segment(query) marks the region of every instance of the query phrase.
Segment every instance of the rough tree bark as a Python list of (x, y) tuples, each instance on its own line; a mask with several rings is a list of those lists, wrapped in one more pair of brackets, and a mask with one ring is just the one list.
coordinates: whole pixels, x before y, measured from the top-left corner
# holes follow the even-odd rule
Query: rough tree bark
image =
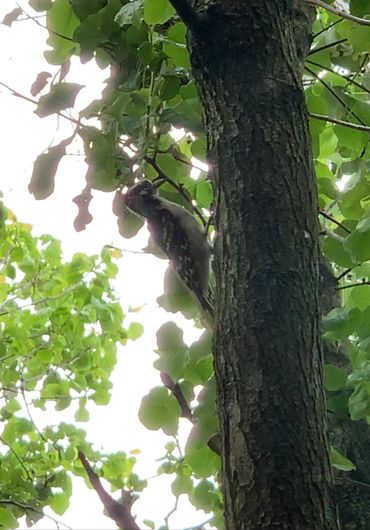
[(302, 1), (284, 0), (170, 0), (188, 27), (188, 37), (193, 69), (204, 110), (215, 196), (215, 271), (217, 283), (214, 349), (222, 443), (225, 525), (227, 529), (332, 530), (338, 528), (333, 482), (328, 453), (322, 371), (318, 298), (318, 233), (316, 191), (301, 78), (304, 57), (309, 45), (312, 14)]

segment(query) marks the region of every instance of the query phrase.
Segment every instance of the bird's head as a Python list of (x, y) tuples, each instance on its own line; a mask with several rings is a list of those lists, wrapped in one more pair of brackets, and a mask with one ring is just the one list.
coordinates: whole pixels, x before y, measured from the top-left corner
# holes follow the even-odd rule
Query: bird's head
[(157, 189), (161, 182), (157, 181), (153, 183), (147, 180), (142, 180), (135, 184), (130, 188), (129, 188), (124, 196), (124, 203), (126, 207), (139, 214), (145, 216), (146, 205), (157, 195)]

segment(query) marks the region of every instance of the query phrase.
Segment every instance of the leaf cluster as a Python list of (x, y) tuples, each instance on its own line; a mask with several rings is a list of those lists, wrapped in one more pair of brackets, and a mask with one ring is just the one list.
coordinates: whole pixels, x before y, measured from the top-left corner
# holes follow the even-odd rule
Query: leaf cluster
[(17, 222), (12, 212), (0, 203), (0, 412), (1, 431), (0, 502), (0, 528), (17, 528), (19, 518), (25, 516), (27, 524), (31, 525), (44, 516), (43, 506), (50, 506), (55, 513), (60, 515), (67, 509), (72, 491), (71, 475), (86, 476), (76, 452), (81, 449), (93, 461), (100, 463), (103, 475), (116, 490), (125, 486), (139, 491), (143, 485), (132, 471), (134, 460), (123, 453), (110, 455), (98, 454), (86, 439), (86, 431), (68, 423), (50, 424), (40, 428), (34, 417), (40, 416), (37, 411), (62, 411), (68, 408), (74, 411), (75, 422), (87, 422), (89, 418), (89, 403), (105, 405), (109, 402), (111, 386), (110, 376), (116, 363), (117, 344), (135, 337), (135, 328), (126, 331), (122, 326), (123, 313), (110, 283), (117, 271), (111, 252), (104, 248), (99, 256), (87, 256), (78, 252), (68, 261), (63, 260), (59, 241), (48, 235), (33, 236), (29, 225)]

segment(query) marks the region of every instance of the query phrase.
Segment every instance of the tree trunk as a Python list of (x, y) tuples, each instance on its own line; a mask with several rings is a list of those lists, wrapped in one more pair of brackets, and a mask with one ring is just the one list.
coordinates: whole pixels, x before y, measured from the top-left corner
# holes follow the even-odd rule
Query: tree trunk
[(310, 41), (311, 12), (307, 13), (303, 2), (278, 1), (197, 0), (193, 2), (194, 11), (182, 0), (172, 0), (189, 28), (189, 45), (193, 68), (203, 106), (209, 146), (215, 196), (215, 220), (216, 328), (214, 334), (214, 349), (223, 460), (223, 488), (225, 503), (225, 525), (227, 529), (330, 530), (338, 528), (332, 476), (328, 453), (322, 371), (318, 298), (318, 232), (316, 191), (304, 100), (301, 82), (303, 60)]

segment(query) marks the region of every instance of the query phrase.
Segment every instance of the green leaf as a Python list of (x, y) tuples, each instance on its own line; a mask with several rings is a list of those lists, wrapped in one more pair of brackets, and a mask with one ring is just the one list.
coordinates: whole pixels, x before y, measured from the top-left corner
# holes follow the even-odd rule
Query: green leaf
[(189, 99), (181, 101), (175, 105), (172, 109), (165, 109), (161, 116), (161, 121), (172, 123), (175, 127), (184, 128), (192, 131), (196, 133), (199, 132), (203, 132), (203, 125), (201, 115), (201, 110), (200, 103), (198, 98), (189, 98)]
[(336, 308), (323, 317), (323, 327), (324, 331), (337, 338), (342, 338), (347, 336), (354, 331), (358, 323), (358, 320), (361, 313), (358, 309)]
[(144, 19), (146, 23), (150, 25), (159, 24), (163, 24), (168, 20), (175, 14), (175, 10), (168, 0), (145, 0), (144, 7)]
[(68, 508), (69, 506), (69, 495), (68, 495), (64, 493), (54, 493), (51, 498), (49, 504), (51, 508), (55, 513), (59, 515), (63, 515)]
[(130, 2), (123, 6), (121, 8), (114, 18), (115, 22), (121, 26), (121, 27), (132, 24), (135, 22), (138, 23), (142, 17), (143, 0), (131, 0)]
[(75, 420), (78, 422), (85, 422), (89, 421), (89, 413), (87, 409), (86, 408), (86, 398), (81, 398), (79, 401), (79, 406), (74, 416)]
[(11, 510), (10, 508), (6, 508), (0, 507), (0, 528), (4, 528), (5, 530), (9, 530), (14, 529), (18, 527), (18, 522)]
[(71, 5), (74, 12), (78, 17), (82, 21), (89, 16), (97, 12), (105, 6), (108, 0), (70, 0)]
[(181, 411), (176, 399), (168, 393), (167, 389), (162, 387), (155, 387), (142, 400), (139, 412), (139, 417), (144, 426), (151, 430), (157, 430), (162, 428), (165, 433), (169, 435), (175, 435), (178, 428), (178, 421)]
[[(368, 382), (366, 380), (356, 385), (355, 389), (349, 399), (348, 403), (351, 419), (356, 421), (360, 419), (365, 418), (370, 415), (370, 398), (368, 386)], [(357, 373), (356, 375), (351, 381), (357, 377)]]
[(143, 333), (144, 332), (144, 328), (142, 324), (136, 322), (132, 322), (134, 323), (131, 323), (127, 331), (127, 338), (131, 340), (135, 340), (139, 338)]
[(348, 236), (344, 242), (344, 249), (350, 253), (354, 260), (361, 262), (370, 259), (370, 217), (365, 217), (358, 223), (355, 230)]
[[(103, 45), (110, 41), (118, 33), (120, 29), (119, 25), (115, 21), (115, 17), (122, 6), (120, 0), (109, 0), (103, 4), (98, 11), (95, 7), (93, 12), (83, 18), (82, 23), (78, 26), (72, 37), (80, 44), (82, 61), (86, 62), (92, 58), (95, 51), (99, 45)], [(87, 5), (88, 9), (91, 7)]]
[(198, 137), (198, 139), (191, 143), (191, 152), (194, 157), (202, 161), (205, 161), (206, 157), (206, 143), (205, 139), (199, 139)]
[(348, 459), (347, 458), (332, 447), (330, 449), (330, 460), (333, 467), (342, 471), (350, 471), (356, 469), (356, 466)]
[(212, 510), (215, 504), (218, 500), (218, 497), (213, 484), (207, 480), (201, 480), (194, 488), (194, 489), (190, 496), (190, 499), (193, 505), (198, 509), (203, 510), (208, 513)]
[[(353, 47), (355, 54), (359, 54), (366, 53), (370, 52), (370, 30), (369, 26), (361, 25), (355, 23), (351, 23), (348, 33), (347, 37), (349, 42)], [(367, 15), (370, 15), (370, 10), (368, 10)]]
[(41, 200), (46, 198), (52, 194), (54, 190), (54, 181), (59, 164), (62, 158), (66, 153), (66, 140), (59, 144), (48, 149), (46, 153), (39, 155), (35, 161), (30, 183), (28, 187), (29, 191), (34, 195), (37, 200)]
[(328, 237), (323, 240), (322, 249), (324, 254), (327, 259), (335, 263), (339, 266), (346, 268), (350, 268), (354, 266), (356, 262), (352, 257), (350, 253), (344, 248), (343, 242), (336, 239), (330, 238)]
[(177, 326), (174, 322), (169, 321), (161, 326), (157, 332), (157, 343), (159, 350), (164, 352), (168, 352), (187, 349), (187, 348), (183, 340), (183, 330)]
[(17, 399), (15, 398), (11, 399), (6, 403), (6, 410), (12, 414), (21, 410), (21, 406)]
[(149, 528), (153, 530), (155, 529), (155, 525), (154, 521), (146, 519), (144, 519), (143, 522), (143, 524), (147, 526)]
[(319, 154), (318, 159), (324, 162), (328, 159), (330, 159), (335, 151), (337, 147), (338, 140), (331, 127), (327, 127), (329, 128), (324, 129), (322, 133), (320, 134), (319, 139)]
[(108, 404), (110, 400), (110, 394), (108, 389), (107, 388), (99, 387), (94, 393), (91, 397), (91, 399), (97, 404), (95, 405), (103, 406)]
[(324, 364), (324, 380), (325, 388), (329, 391), (333, 391), (340, 390), (346, 387), (347, 381), (347, 373), (343, 369), (331, 364)]
[(193, 297), (185, 287), (171, 267), (168, 267), (164, 279), (164, 295), (157, 298), (158, 303), (168, 311), (173, 312), (181, 311), (187, 318), (194, 318), (198, 313), (197, 307)]
[(75, 83), (58, 83), (51, 86), (49, 93), (40, 97), (37, 108), (35, 112), (39, 117), (44, 117), (61, 111), (67, 108), (73, 107), (77, 96), (83, 85)]
[(29, 0), (29, 4), (32, 9), (39, 12), (48, 10), (52, 5), (52, 0)]
[(186, 461), (193, 470), (194, 474), (197, 478), (207, 477), (211, 476), (215, 473), (220, 469), (220, 457), (207, 447), (202, 447), (204, 448), (194, 449), (186, 452), (185, 459)]
[(199, 204), (201, 207), (209, 209), (212, 201), (213, 199), (213, 192), (211, 183), (207, 180), (206, 180), (199, 183), (196, 188), (196, 199)]
[(191, 65), (190, 60), (189, 54), (186, 45), (186, 26), (181, 21), (171, 26), (167, 33), (168, 40), (165, 41), (163, 45), (163, 50), (166, 55), (173, 60), (174, 64), (177, 68), (182, 68), (189, 71)]
[(188, 494), (192, 491), (193, 485), (191, 478), (189, 476), (181, 475), (177, 475), (175, 479), (172, 483), (171, 486), (171, 490), (173, 494), (177, 497), (178, 497), (182, 494)]
[(138, 56), (143, 65), (145, 66), (149, 65), (152, 60), (154, 56), (154, 49), (152, 43), (146, 41), (142, 43), (138, 49)]
[(340, 393), (330, 397), (327, 400), (327, 410), (333, 412), (342, 416), (349, 416), (348, 401), (348, 397), (344, 394), (346, 393)]
[(369, 363), (367, 363), (359, 369), (353, 371), (348, 377), (348, 383), (351, 385), (355, 385), (363, 381), (366, 382), (370, 381), (370, 367)]
[(72, 37), (75, 29), (79, 25), (79, 21), (74, 13), (68, 0), (54, 0), (50, 8), (47, 8), (46, 21), (46, 25), (50, 33), (47, 43), (53, 49), (44, 52), (45, 57), (50, 64), (63, 64), (72, 54), (76, 50), (77, 46)]
[(187, 347), (183, 340), (183, 331), (172, 322), (167, 322), (161, 326), (157, 332), (157, 338), (158, 352), (160, 357), (154, 364), (157, 369), (167, 374), (176, 381), (182, 377), (183, 375), (186, 358)]
[(350, 3), (350, 13), (356, 16), (363, 18), (367, 15), (369, 14), (369, 8), (368, 1), (366, 0), (350, 0), (349, 5)]
[(160, 96), (163, 101), (169, 100), (177, 96), (179, 92), (180, 86), (180, 79), (176, 76), (169, 76), (164, 79), (164, 80), (160, 90)]
[(365, 132), (352, 129), (342, 126), (334, 126), (334, 132), (337, 137), (339, 141), (339, 146), (345, 146), (346, 150), (349, 150), (353, 151), (353, 156), (357, 157), (361, 156), (362, 151), (366, 146), (368, 139), (368, 134)]
[(119, 232), (124, 238), (129, 239), (135, 236), (140, 229), (144, 224), (144, 219), (140, 217), (136, 214), (125, 208), (120, 214), (117, 221), (118, 225)]

